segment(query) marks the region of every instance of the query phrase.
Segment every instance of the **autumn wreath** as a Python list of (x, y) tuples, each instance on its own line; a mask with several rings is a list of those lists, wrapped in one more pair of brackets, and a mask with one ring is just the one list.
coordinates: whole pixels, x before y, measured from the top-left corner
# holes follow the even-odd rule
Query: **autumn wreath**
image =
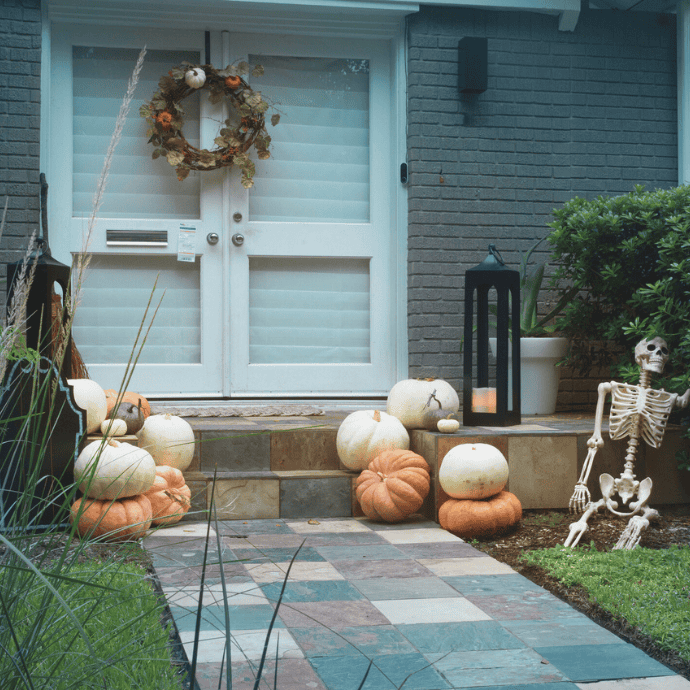
[[(255, 167), (247, 152), (253, 145), (260, 160), (270, 158), (269, 148), (271, 139), (266, 130), (265, 114), (269, 106), (260, 93), (253, 91), (243, 77), (251, 71), (252, 77), (264, 74), (261, 65), (252, 69), (245, 61), (219, 70), (210, 65), (195, 65), (184, 62), (159, 80), (159, 88), (150, 101), (141, 106), (140, 113), (150, 125), (147, 131), (148, 141), (154, 145), (153, 158), (165, 156), (169, 164), (176, 168), (178, 180), (184, 180), (191, 170), (201, 171), (217, 169), (235, 164), (240, 168), (242, 185), (246, 188), (252, 187)], [(182, 133), (184, 112), (181, 103), (186, 97), (200, 89), (209, 91), (209, 102), (216, 104), (225, 100), (231, 105), (230, 118), (225, 121), (214, 141), (218, 148), (210, 150), (196, 148), (187, 141)], [(279, 120), (279, 114), (272, 114), (271, 123), (275, 126)]]

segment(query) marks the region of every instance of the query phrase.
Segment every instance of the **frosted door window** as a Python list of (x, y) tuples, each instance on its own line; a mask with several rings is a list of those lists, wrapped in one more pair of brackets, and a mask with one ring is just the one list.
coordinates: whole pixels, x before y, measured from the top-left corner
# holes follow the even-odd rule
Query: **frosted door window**
[(369, 193), (369, 64), (367, 60), (260, 56), (252, 55), (249, 62), (265, 67), (264, 76), (252, 78), (252, 87), (268, 96), (282, 116), (278, 126), (267, 128), (272, 139), (271, 158), (257, 165), (256, 182), (249, 195), (250, 221), (368, 222), (370, 214)]
[[(175, 169), (163, 158), (152, 160), (153, 147), (148, 141), (146, 119), (139, 117), (139, 107), (157, 91), (159, 78), (184, 60), (199, 63), (199, 55), (191, 52), (148, 50), (129, 114), (110, 169), (106, 191), (99, 216), (113, 218), (199, 218), (199, 176), (192, 174), (182, 184), (177, 180)], [(93, 197), (127, 86), (139, 54), (138, 50), (105, 48), (73, 47), (73, 216), (88, 218), (92, 212)], [(199, 146), (199, 94), (185, 98), (182, 104), (185, 112), (184, 134), (189, 143)]]
[(155, 256), (113, 256), (101, 255), (93, 257), (87, 269), (85, 283), (80, 303), (77, 309), (73, 330), (74, 341), (86, 364), (119, 364), (128, 362), (154, 283), (158, 279), (153, 305), (148, 314), (148, 321), (152, 317), (154, 308), (164, 291), (164, 296), (138, 363), (180, 364), (200, 362), (200, 263), (177, 262), (175, 257)]
[(369, 261), (364, 259), (276, 258), (250, 257), (249, 299), (250, 363), (368, 363), (370, 359), (370, 312)]

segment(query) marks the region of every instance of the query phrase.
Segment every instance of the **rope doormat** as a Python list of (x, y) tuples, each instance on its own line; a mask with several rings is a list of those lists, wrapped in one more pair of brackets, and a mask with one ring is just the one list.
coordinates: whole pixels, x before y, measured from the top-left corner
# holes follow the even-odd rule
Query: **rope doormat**
[(304, 416), (319, 416), (324, 414), (324, 410), (308, 405), (271, 405), (238, 407), (226, 406), (164, 406), (153, 404), (152, 409), (152, 414), (169, 414), (181, 417), (270, 417), (287, 416), (291, 417)]

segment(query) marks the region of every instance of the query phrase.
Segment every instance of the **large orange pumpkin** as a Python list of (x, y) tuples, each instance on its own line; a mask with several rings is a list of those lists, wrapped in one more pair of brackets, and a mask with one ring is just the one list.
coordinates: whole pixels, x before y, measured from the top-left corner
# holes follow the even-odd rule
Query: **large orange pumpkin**
[(429, 491), (430, 483), (429, 467), (423, 457), (411, 451), (402, 449), (395, 449), (382, 452), (370, 462), (369, 467), (361, 473), (356, 482), (356, 494), (365, 515), (371, 519), (389, 522), (398, 522), (417, 511), (421, 506)]
[[(141, 401), (142, 412), (145, 420), (151, 413), (150, 405), (145, 397), (138, 393), (126, 391), (122, 394), (122, 398), (120, 402), (130, 403), (136, 406), (138, 406)], [(107, 409), (106, 415), (108, 418), (117, 400), (118, 395), (118, 391), (113, 389), (105, 389)]]
[(169, 466), (161, 465), (156, 467), (156, 475), (153, 485), (144, 495), (149, 498), (152, 506), (152, 523), (156, 525), (169, 524), (180, 521), (190, 508), (191, 504), (191, 492), (185, 481), (183, 474), (179, 469)]
[[(151, 502), (145, 495), (141, 494), (118, 500), (81, 498), (72, 505), (70, 517), (71, 522), (78, 518), (77, 530), (80, 535), (91, 538), (102, 537), (110, 541), (122, 541), (135, 540), (143, 536), (151, 526), (152, 512)], [(83, 512), (79, 513), (83, 501), (85, 501)]]
[(521, 520), (522, 514), (522, 507), (518, 498), (512, 493), (505, 491), (485, 499), (449, 499), (441, 505), (438, 515), (441, 527), (462, 538), (485, 537), (502, 533), (507, 531)]

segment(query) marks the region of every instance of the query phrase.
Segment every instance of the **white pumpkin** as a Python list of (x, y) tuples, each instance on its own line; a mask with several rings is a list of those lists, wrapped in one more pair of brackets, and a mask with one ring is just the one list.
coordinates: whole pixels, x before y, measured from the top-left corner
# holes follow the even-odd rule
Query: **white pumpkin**
[(444, 456), (438, 476), (441, 487), (450, 497), (458, 499), (483, 499), (493, 496), (503, 490), (508, 480), (509, 471), (507, 461), (501, 452), (492, 445), (480, 443), (468, 443), (454, 447)]
[(138, 443), (141, 448), (145, 448), (154, 458), (156, 465), (168, 465), (183, 471), (187, 469), (191, 463), (194, 455), (195, 444), (194, 433), (190, 424), (180, 417), (168, 414), (149, 415), (141, 430), (137, 433)]
[(343, 465), (352, 470), (361, 470), (366, 469), (371, 461), (383, 451), (395, 449), (408, 449), (410, 441), (407, 431), (397, 418), (377, 410), (356, 411), (345, 418), (338, 429), (336, 440), (337, 453)]
[(82, 409), (86, 410), (86, 429), (87, 433), (93, 433), (99, 430), (102, 421), (106, 418), (107, 412), (107, 405), (105, 392), (99, 384), (89, 379), (68, 379), (67, 382), (73, 388), (74, 398), (77, 405)]
[(89, 443), (80, 453), (75, 463), (74, 476), (80, 490), (88, 496), (95, 499), (119, 499), (143, 493), (149, 490), (153, 484), (156, 474), (156, 464), (148, 452), (131, 444), (117, 441), (110, 438), (104, 441), (100, 440)]
[(107, 419), (102, 422), (100, 427), (101, 433), (105, 436), (124, 436), (127, 432), (127, 423), (122, 419), (117, 418), (113, 419)]
[(197, 67), (189, 70), (185, 73), (185, 81), (187, 85), (191, 87), (196, 89), (200, 88), (205, 84), (206, 78), (205, 72), (201, 68)]
[(438, 409), (439, 405), (448, 414), (457, 412), (460, 406), (458, 395), (454, 389), (445, 381), (440, 379), (426, 380), (407, 379), (396, 383), (390, 391), (387, 401), (387, 413), (398, 418), (407, 429), (420, 429), (425, 427), (425, 413), (430, 409)]
[(458, 430), (460, 425), (458, 420), (452, 419), (442, 419), (437, 422), (437, 428), (439, 432), (444, 433), (454, 433)]

